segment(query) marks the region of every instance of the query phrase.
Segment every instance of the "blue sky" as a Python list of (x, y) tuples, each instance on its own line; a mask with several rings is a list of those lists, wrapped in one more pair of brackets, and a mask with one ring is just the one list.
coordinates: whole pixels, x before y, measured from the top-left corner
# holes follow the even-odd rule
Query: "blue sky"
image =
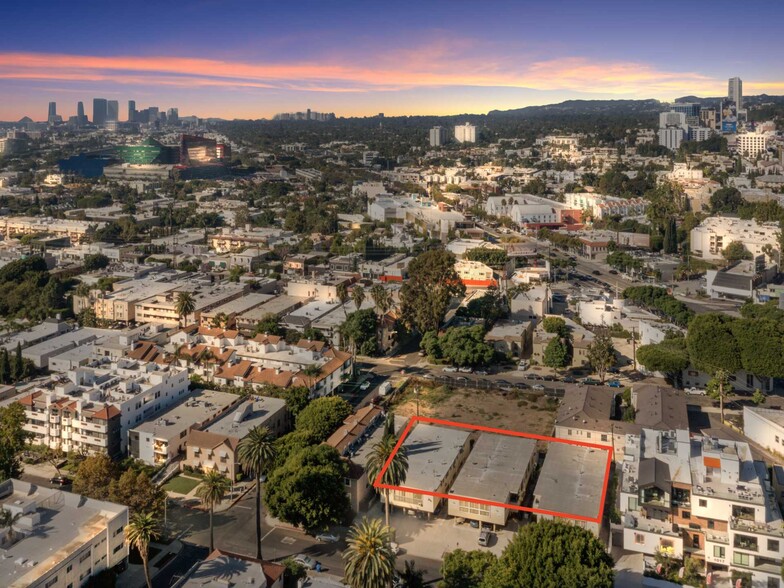
[(181, 114), (250, 118), (267, 117), (279, 111), (313, 109), (345, 115), (395, 114), (457, 114), (556, 102), (571, 98), (673, 98), (685, 94), (718, 95), (726, 92), (726, 78), (737, 75), (743, 78), (745, 94), (784, 94), (784, 36), (780, 34), (784, 3), (676, 2), (557, 1), (413, 2), (227, 2), (27, 2), (3, 8), (4, 33), (0, 38), (0, 119), (44, 118), (48, 101), (56, 99), (61, 115), (74, 114), (77, 100), (84, 101), (89, 113), (93, 96), (136, 101), (138, 106), (179, 107)]

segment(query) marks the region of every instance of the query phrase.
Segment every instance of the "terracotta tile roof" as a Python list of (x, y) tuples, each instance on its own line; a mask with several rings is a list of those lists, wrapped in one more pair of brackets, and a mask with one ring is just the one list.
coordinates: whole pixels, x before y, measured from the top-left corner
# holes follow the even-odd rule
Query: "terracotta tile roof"
[(343, 424), (327, 439), (326, 443), (334, 448), (341, 454), (357, 439), (364, 433), (367, 428), (383, 411), (381, 407), (373, 405), (369, 405), (360, 409), (345, 419)]
[(277, 345), (281, 340), (283, 338), (279, 336), (263, 334), (259, 333), (251, 340), (258, 343), (263, 344), (268, 344)]
[(288, 387), (293, 384), (295, 377), (295, 373), (287, 370), (277, 370), (270, 368), (261, 368), (257, 365), (245, 379), (245, 382), (252, 384), (270, 384), (281, 387)]
[(325, 342), (306, 339), (303, 338), (298, 341), (295, 346), (308, 350), (320, 352), (325, 347)]
[(115, 417), (120, 415), (121, 411), (116, 406), (110, 405), (104, 405), (101, 409), (93, 413), (93, 417), (104, 420), (108, 420)]
[(187, 445), (190, 447), (195, 447), (215, 449), (223, 445), (228, 446), (231, 450), (235, 450), (239, 442), (239, 439), (206, 431), (191, 429), (188, 433)]
[(233, 380), (235, 377), (246, 378), (254, 366), (249, 360), (244, 360), (232, 365), (225, 363), (221, 365), (214, 375), (215, 378), (220, 378)]

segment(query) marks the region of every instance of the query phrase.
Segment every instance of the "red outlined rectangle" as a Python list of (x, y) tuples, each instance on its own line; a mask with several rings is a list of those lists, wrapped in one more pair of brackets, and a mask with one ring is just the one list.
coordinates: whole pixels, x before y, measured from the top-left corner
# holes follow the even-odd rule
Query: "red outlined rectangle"
[[(556, 438), (552, 437), (469, 424), (427, 417), (416, 416), (411, 418), (403, 431), (392, 452), (374, 481), (373, 486), (378, 489), (388, 489), (432, 496), (449, 500), (457, 500), (527, 512), (601, 524), (603, 515), (608, 483), (612, 465), (613, 451), (612, 446)], [(412, 428), (418, 422), (454, 427), (470, 430), (519, 437), (591, 448), (607, 451), (607, 461), (597, 518), (593, 518), (580, 515), (503, 503), (470, 497), (428, 491), (402, 486), (385, 484), (381, 481), (394, 456), (402, 445)]]

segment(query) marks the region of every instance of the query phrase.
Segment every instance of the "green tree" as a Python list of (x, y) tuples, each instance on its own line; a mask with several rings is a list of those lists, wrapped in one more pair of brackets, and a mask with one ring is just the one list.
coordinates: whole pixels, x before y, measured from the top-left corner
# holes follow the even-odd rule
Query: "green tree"
[(679, 374), (689, 366), (690, 362), (685, 340), (683, 337), (669, 338), (657, 344), (643, 345), (637, 349), (637, 362), (645, 367), (648, 371), (665, 373), (672, 380), (676, 379)]
[(752, 255), (746, 248), (742, 241), (733, 241), (726, 246), (722, 252), (722, 256), (729, 262), (752, 259)]
[(737, 213), (739, 207), (745, 203), (739, 190), (733, 187), (727, 187), (715, 191), (710, 198), (710, 203), (711, 213)]
[(346, 316), (346, 305), (350, 297), (347, 286), (345, 282), (340, 282), (336, 287), (336, 296), (342, 307), (344, 312), (344, 316)]
[(440, 571), (443, 579), (438, 588), (474, 588), (481, 585), (482, 580), (485, 575), (497, 562), (497, 558), (492, 552), (476, 550), (468, 551), (457, 549), (446, 554), (443, 559)]
[(343, 523), (350, 512), (350, 503), (346, 491), (344, 480), (348, 473), (348, 466), (334, 448), (324, 444), (304, 448), (289, 455), (284, 465), (274, 470), (269, 477), (264, 498), (267, 507), (272, 515), (296, 526), (301, 526), (308, 530), (317, 530), (325, 528), (332, 524)]
[(706, 389), (708, 396), (719, 401), (720, 405), (720, 414), (721, 422), (725, 423), (724, 414), (724, 404), (725, 400), (732, 392), (732, 387), (729, 378), (730, 372), (724, 369), (717, 369), (713, 371), (713, 376), (707, 385)]
[(209, 509), (210, 547), (210, 552), (214, 551), (214, 530), (213, 521), (214, 507), (220, 504), (226, 495), (230, 488), (230, 481), (217, 470), (210, 470), (205, 474), (199, 487), (196, 493), (202, 504)]
[(4, 384), (8, 384), (12, 382), (8, 351), (4, 347), (0, 351), (0, 383)]
[(589, 531), (575, 525), (549, 520), (545, 520), (521, 527), (498, 560), (488, 571), (481, 584), (481, 588), (528, 588), (534, 586), (541, 588), (612, 588), (614, 581), (614, 562), (602, 543)]
[(545, 348), (543, 356), (543, 364), (555, 370), (561, 370), (568, 366), (570, 362), (570, 352), (568, 344), (560, 337), (557, 336), (552, 338)]
[(589, 346), (588, 351), (588, 358), (591, 365), (594, 370), (599, 376), (602, 383), (604, 383), (606, 373), (615, 363), (615, 351), (612, 339), (606, 329), (604, 329), (596, 333), (594, 340)]
[(678, 249), (677, 230), (675, 218), (671, 217), (666, 223), (665, 228), (663, 250), (665, 254), (676, 254)]
[(107, 455), (97, 454), (86, 458), (79, 465), (74, 477), (72, 489), (74, 493), (82, 495), (99, 500), (110, 500), (111, 484), (118, 476), (118, 466)]
[(784, 332), (784, 315), (777, 318), (775, 314), (770, 314), (768, 318), (745, 318), (734, 321), (731, 326), (731, 330), (738, 345), (743, 369), (757, 376), (769, 378), (777, 378), (784, 377)]
[(374, 284), (369, 291), (374, 304), (374, 308), (380, 317), (386, 314), (392, 308), (392, 300), (391, 295), (383, 285), (379, 284)]
[(261, 539), (261, 476), (274, 461), (275, 457), (275, 448), (271, 433), (267, 427), (256, 426), (238, 443), (237, 452), (238, 459), (245, 472), (253, 477), (256, 487), (255, 495), (256, 501), (256, 558), (262, 560)]
[(404, 563), (404, 569), (401, 573), (400, 576), (402, 583), (402, 588), (425, 588), (424, 577), (424, 570), (417, 568), (415, 562), (412, 560), (406, 560)]
[(310, 392), (308, 388), (304, 386), (295, 386), (284, 389), (283, 396), (292, 419), (295, 420), (299, 414), (310, 402)]
[(318, 442), (325, 441), (353, 411), (351, 405), (343, 399), (337, 396), (332, 396), (314, 399), (297, 415), (296, 426), (297, 431), (308, 430)]
[(391, 584), (393, 578), (395, 566), (395, 555), (392, 550), (389, 529), (383, 525), (379, 519), (364, 519), (359, 523), (352, 526), (347, 535), (347, 548), (342, 556), (345, 561), (345, 579), (351, 588), (385, 588)]
[(131, 468), (123, 471), (119, 478), (112, 480), (109, 485), (109, 500), (127, 506), (131, 514), (138, 512), (149, 513), (159, 517), (163, 516), (165, 507), (166, 491), (152, 481), (146, 472)]
[(471, 327), (450, 327), (443, 336), (439, 338), (439, 346), (442, 356), (455, 365), (462, 366), (482, 366), (487, 364), (492, 360), (494, 353), (493, 347), (484, 341), (485, 331), (484, 326), (479, 325)]
[(186, 325), (187, 316), (195, 311), (195, 300), (191, 292), (178, 292), (175, 306), (175, 310), (180, 320), (181, 324)]
[(359, 311), (365, 299), (365, 293), (363, 287), (359, 285), (355, 285), (351, 292), (351, 296), (357, 310)]
[(24, 406), (16, 402), (0, 408), (0, 482), (12, 478), (18, 478), (22, 473), (22, 468), (18, 456), (32, 435), (23, 429), (26, 420)]
[(720, 368), (732, 374), (738, 371), (741, 367), (740, 349), (732, 329), (735, 319), (723, 314), (714, 313), (696, 315), (689, 325), (686, 341), (690, 359), (692, 363), (697, 369), (712, 375)]
[(253, 336), (261, 334), (266, 335), (281, 336), (285, 336), (285, 329), (281, 327), (277, 316), (273, 313), (268, 313), (261, 317), (261, 318), (255, 326), (253, 332)]
[(138, 551), (142, 560), (145, 578), (148, 588), (152, 588), (152, 584), (149, 572), (149, 544), (160, 537), (160, 532), (157, 519), (152, 513), (140, 513), (138, 512), (130, 516), (129, 523), (125, 528), (125, 538), (127, 543)]
[(377, 337), (378, 329), (378, 317), (373, 309), (365, 309), (353, 312), (348, 315), (345, 321), (338, 329), (340, 334), (344, 340), (348, 341), (354, 351), (359, 354), (364, 355), (376, 355), (378, 351), (378, 341)]
[(545, 317), (542, 322), (542, 326), (545, 332), (550, 333), (556, 333), (560, 337), (566, 337), (569, 331), (566, 323), (564, 319), (560, 317)]
[[(373, 446), (367, 459), (366, 466), (368, 481), (373, 485), (390, 456), (394, 453), (392, 460), (382, 476), (381, 483), (394, 486), (402, 485), (405, 481), (408, 469), (408, 459), (406, 450), (402, 445), (396, 453), (394, 449), (397, 443), (397, 438), (393, 435), (385, 434), (380, 441)], [(390, 492), (389, 488), (384, 488), (385, 516), (386, 527), (390, 527), (390, 503), (389, 496)]]
[(90, 272), (105, 268), (109, 265), (110, 261), (108, 257), (100, 253), (85, 256), (82, 265), (83, 272)]
[(454, 255), (444, 250), (429, 250), (415, 257), (409, 265), (409, 279), (404, 282), (400, 292), (401, 314), (409, 327), (423, 333), (430, 331), (437, 331), (443, 321), (452, 297), (465, 295), (465, 288), (454, 268), (455, 260)]
[(752, 396), (752, 401), (755, 405), (760, 406), (766, 402), (767, 397), (761, 390), (757, 388), (754, 392)]

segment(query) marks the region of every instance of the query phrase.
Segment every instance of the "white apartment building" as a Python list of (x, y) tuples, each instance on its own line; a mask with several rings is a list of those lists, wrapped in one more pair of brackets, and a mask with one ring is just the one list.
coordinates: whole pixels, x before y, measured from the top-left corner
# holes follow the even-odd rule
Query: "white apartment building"
[(122, 359), (113, 362), (106, 358), (101, 358), (58, 377), (48, 384), (23, 397), (18, 401), (25, 407), (26, 423), (23, 428), (34, 435), (34, 442), (63, 451), (84, 451), (90, 453), (105, 453), (114, 457), (125, 454), (128, 443), (128, 431), (184, 398), (189, 389), (188, 369)]
[(639, 435), (627, 434), (620, 492), (620, 503), (624, 549), (651, 555), (665, 548), (676, 558), (690, 557), (702, 563), (716, 585), (720, 579), (735, 584), (738, 580), (753, 588), (781, 587), (781, 564), (784, 553), (784, 528), (780, 511), (763, 462), (755, 461), (747, 443), (689, 434), (689, 430), (659, 431), (644, 428)]
[(429, 136), (430, 147), (437, 147), (441, 146), (445, 144), (447, 140), (447, 134), (446, 129), (440, 126), (437, 126), (430, 129)]
[(688, 139), (691, 141), (704, 141), (710, 138), (713, 133), (713, 129), (706, 127), (701, 127), (689, 126)]
[(671, 126), (685, 127), (686, 123), (686, 114), (682, 112), (669, 111), (660, 113), (659, 118), (659, 129)]
[(744, 133), (736, 135), (736, 149), (739, 154), (750, 158), (754, 158), (766, 151), (767, 147), (768, 135), (763, 133)]
[(780, 411), (754, 406), (744, 406), (743, 413), (743, 433), (751, 440), (769, 451), (784, 456), (784, 416)]
[(7, 588), (69, 588), (86, 585), (90, 577), (123, 564), (128, 554), (124, 531), (129, 519), (127, 507), (109, 502), (96, 500), (58, 489), (51, 489), (10, 478), (0, 484), (0, 509), (20, 516), (12, 530), (7, 528), (0, 531), (0, 583)]
[(648, 201), (643, 198), (624, 198), (594, 193), (582, 192), (584, 193), (564, 193), (564, 200), (566, 208), (588, 210), (595, 219), (601, 219), (611, 216), (619, 216), (628, 217), (644, 215), (647, 209)]
[(692, 254), (703, 259), (714, 260), (723, 259), (722, 252), (729, 244), (739, 240), (754, 257), (764, 254), (762, 250), (767, 244), (777, 250), (777, 235), (778, 227), (776, 223), (759, 223), (754, 220), (745, 220), (732, 217), (714, 216), (707, 218), (698, 226), (693, 229), (690, 234)]
[[(658, 131), (658, 135), (659, 145), (664, 146), (671, 150), (677, 150), (680, 146), (686, 136), (684, 129), (680, 127), (671, 126), (666, 128), (660, 128)], [(678, 115), (683, 113), (674, 113)]]
[(463, 125), (459, 125), (455, 126), (454, 131), (455, 140), (459, 143), (476, 143), (476, 127), (468, 122)]

